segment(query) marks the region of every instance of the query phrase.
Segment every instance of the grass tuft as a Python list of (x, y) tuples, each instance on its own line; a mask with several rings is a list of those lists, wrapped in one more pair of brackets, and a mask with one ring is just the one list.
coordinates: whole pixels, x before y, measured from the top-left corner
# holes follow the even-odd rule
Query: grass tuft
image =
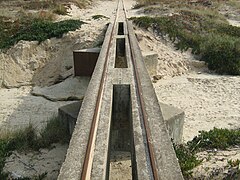
[[(38, 137), (36, 133), (36, 132), (32, 125), (31, 125), (25, 129), (7, 135), (0, 139), (0, 179), (7, 179), (7, 174), (3, 173), (3, 169), (5, 162), (6, 158), (11, 155), (11, 152), (16, 150), (21, 151), (34, 150), (38, 150), (41, 148), (47, 148), (51, 146), (51, 144), (56, 143), (68, 143), (70, 139), (70, 137), (68, 134), (67, 130), (64, 125), (57, 117), (53, 117), (47, 124), (45, 130), (44, 128)], [(37, 179), (42, 179), (47, 174), (43, 174), (38, 177), (35, 178)]]

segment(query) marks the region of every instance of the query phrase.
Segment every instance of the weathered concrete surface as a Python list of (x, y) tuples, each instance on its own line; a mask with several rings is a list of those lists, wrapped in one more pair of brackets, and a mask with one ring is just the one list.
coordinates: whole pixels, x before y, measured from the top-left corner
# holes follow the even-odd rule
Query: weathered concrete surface
[(154, 52), (143, 52), (143, 57), (146, 68), (150, 76), (153, 76), (157, 74), (158, 57), (158, 54)]
[(36, 96), (40, 96), (44, 97), (49, 100), (54, 101), (76, 100), (80, 100), (83, 99), (84, 96), (88, 86), (90, 79), (90, 77), (71, 77), (60, 83), (56, 84), (52, 86), (46, 87), (39, 87), (37, 86), (33, 88), (32, 94)]
[(68, 133), (71, 135), (72, 135), (77, 119), (77, 117), (79, 113), (81, 107), (82, 101), (78, 101), (80, 102), (76, 102), (63, 106), (58, 109), (58, 115), (60, 119), (64, 124), (67, 129), (68, 129)]
[[(181, 143), (182, 141), (183, 128), (185, 113), (181, 109), (165, 104), (160, 102), (161, 111), (162, 111), (163, 118), (167, 126), (168, 132), (169, 132), (169, 136), (172, 138), (174, 143)], [(79, 112), (81, 107), (82, 101), (78, 101), (80, 102), (76, 102), (60, 107), (58, 110), (58, 114), (61, 120), (65, 123), (69, 130), (70, 135), (71, 135), (75, 126)]]
[(81, 174), (85, 156), (86, 148), (87, 150), (88, 139), (91, 127), (91, 123), (93, 118), (98, 91), (100, 86), (100, 82), (102, 75), (105, 59), (105, 55), (107, 51), (107, 46), (110, 39), (110, 35), (112, 28), (111, 23), (108, 28), (100, 54), (93, 74), (84, 98), (82, 105), (76, 124), (75, 129), (72, 135), (65, 161), (62, 166), (58, 178), (60, 180), (64, 180), (69, 179), (74, 180), (78, 180), (81, 178)]
[(162, 112), (163, 118), (166, 123), (166, 124), (168, 131), (169, 135), (173, 140), (174, 143), (180, 143), (182, 142), (183, 128), (185, 114), (183, 110), (177, 108), (160, 102), (160, 107)]
[(179, 179), (183, 179), (180, 167), (178, 163), (176, 155), (174, 149), (167, 131), (166, 125), (163, 118), (157, 97), (156, 96), (155, 92), (146, 68), (144, 62), (142, 55), (135, 36), (133, 36), (134, 34), (133, 28), (131, 23), (128, 23), (130, 38), (131, 43), (132, 41), (132, 48), (134, 48), (134, 55), (137, 60), (137, 68), (140, 69), (139, 72), (141, 87), (143, 92), (144, 93), (140, 95), (143, 97), (147, 115), (148, 117), (148, 121), (151, 132), (151, 137), (154, 148), (154, 153), (157, 167), (159, 176), (163, 180)]
[[(129, 36), (124, 34), (126, 52), (125, 52), (128, 68), (115, 68), (116, 42), (116, 35), (111, 43), (111, 48), (106, 59), (105, 57), (107, 50), (108, 43), (110, 39), (111, 25), (110, 25), (91, 80), (84, 98), (82, 105), (72, 137), (66, 158), (60, 171), (58, 179), (62, 180), (69, 179), (80, 179), (83, 171), (83, 165), (85, 158), (93, 116), (96, 115), (96, 124), (93, 135), (93, 142), (89, 158), (87, 170), (87, 175), (86, 179), (109, 179), (109, 169), (111, 149), (111, 124), (114, 119), (111, 115), (116, 110), (113, 103), (114, 85), (129, 85), (130, 89), (129, 97), (131, 106), (132, 107), (129, 113), (130, 125), (132, 129), (130, 132), (130, 142), (129, 140), (131, 158), (132, 172), (130, 172), (133, 179), (138, 179), (142, 180), (153, 179), (152, 169), (147, 145), (146, 134), (143, 123), (142, 114), (138, 98), (142, 95), (144, 107), (151, 132), (150, 140), (153, 145), (154, 156), (158, 175), (163, 180), (182, 180), (183, 178), (166, 126), (158, 101), (145, 65), (133, 31), (132, 25), (128, 23), (130, 29)], [(134, 74), (133, 67), (131, 60), (132, 54), (137, 61), (137, 69), (139, 73), (140, 85), (142, 89), (142, 93), (138, 95)], [(128, 36), (131, 40), (131, 47), (134, 51), (133, 54), (130, 53)], [(116, 103), (125, 102), (126, 99), (122, 101), (125, 96), (120, 96)], [(100, 82), (102, 80), (104, 81), (103, 90), (99, 92)], [(102, 78), (104, 67), (104, 63), (106, 63), (106, 77)], [(96, 104), (99, 94), (100, 99), (99, 108)], [(123, 17), (123, 13), (120, 13), (118, 21), (122, 21), (120, 17)], [(114, 29), (113, 34), (117, 34), (117, 29)], [(120, 112), (122, 107), (116, 106)], [(100, 110), (94, 115), (96, 108)]]
[[(126, 84), (134, 84), (132, 68), (132, 65), (130, 61), (130, 56), (129, 51), (126, 55), (129, 68), (114, 68), (114, 58), (111, 57), (109, 61), (108, 74), (105, 85), (104, 95), (102, 101), (101, 107), (101, 111), (99, 115), (100, 120), (98, 125), (96, 141), (93, 160), (92, 170), (91, 175), (91, 179), (97, 179), (101, 178), (108, 177), (108, 172), (109, 168), (108, 163), (109, 153), (108, 149), (110, 150), (115, 147), (109, 147), (109, 141), (115, 142), (114, 139), (116, 140), (120, 132), (113, 131), (115, 134), (115, 138), (113, 134), (113, 140), (109, 140), (110, 133), (111, 115), (112, 111), (110, 110), (115, 106), (112, 107), (113, 84), (123, 85)], [(146, 154), (145, 147), (145, 142), (142, 130), (142, 127), (139, 115), (139, 110), (137, 101), (136, 96), (136, 90), (134, 86), (130, 86), (131, 88), (131, 97), (125, 99), (124, 101), (131, 98), (131, 115), (133, 130), (130, 136), (134, 136), (134, 142), (131, 140), (126, 142), (127, 146), (131, 146), (134, 150), (130, 153), (132, 157), (132, 162), (131, 167), (135, 168), (132, 177), (138, 177), (138, 179), (151, 179), (151, 174), (149, 170), (150, 167), (149, 160)], [(163, 113), (163, 119), (167, 121), (167, 126), (170, 130), (167, 133), (169, 132), (171, 137), (178, 138), (179, 142), (181, 139), (182, 127), (178, 127), (178, 119), (180, 115), (180, 122), (183, 122), (182, 114), (183, 112), (181, 110), (173, 108), (167, 105), (162, 105), (163, 112), (165, 110), (167, 111)], [(74, 111), (75, 111), (74, 115), (70, 117), (70, 121), (73, 122), (76, 121), (72, 119), (73, 116), (76, 117), (76, 107)], [(123, 97), (119, 96), (118, 102), (121, 102)], [(161, 116), (161, 111), (159, 111), (157, 116)], [(115, 107), (118, 110), (123, 107)], [(126, 46), (129, 46), (128, 40)], [(158, 119), (161, 124), (162, 120)], [(118, 113), (114, 115), (119, 116)], [(81, 119), (77, 120), (81, 122)], [(125, 126), (122, 123), (121, 126)], [(131, 139), (133, 137), (128, 137)], [(113, 54), (115, 54), (113, 50)], [(158, 104), (155, 106), (159, 106)], [(120, 142), (120, 146), (122, 145)], [(70, 112), (71, 115), (71, 109)]]

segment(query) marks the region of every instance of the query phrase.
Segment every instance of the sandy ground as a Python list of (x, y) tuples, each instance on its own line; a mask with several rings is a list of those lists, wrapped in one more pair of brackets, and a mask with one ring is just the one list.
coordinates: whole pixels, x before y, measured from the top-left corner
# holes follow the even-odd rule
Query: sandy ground
[(46, 178), (44, 179), (51, 180), (56, 179), (59, 173), (60, 168), (65, 158), (65, 155), (67, 151), (68, 145), (55, 144), (54, 143), (50, 149), (40, 149), (40, 150), (36, 152), (36, 151), (25, 153), (27, 152), (18, 152), (14, 151), (11, 156), (7, 159), (4, 169), (5, 172), (11, 172), (8, 179), (12, 179), (10, 177), (17, 179), (18, 178), (28, 177), (32, 177), (40, 175), (47, 173)]
[(240, 77), (223, 76), (208, 74), (194, 74), (190, 73), (190, 74), (172, 78), (158, 81), (154, 86), (156, 90), (157, 94), (159, 100), (168, 104), (171, 104), (184, 110), (186, 115), (184, 125), (183, 133), (183, 137), (185, 142), (191, 139), (198, 134), (198, 131), (203, 130), (208, 131), (214, 127), (221, 128), (229, 128), (234, 129), (240, 127), (240, 107), (239, 103), (240, 99)]
[[(240, 149), (239, 147), (237, 148), (232, 148), (228, 150), (220, 151), (215, 150), (217, 149), (210, 151), (206, 151), (198, 153), (197, 156), (199, 159), (203, 160), (203, 162), (193, 170), (193, 178), (191, 179), (213, 179), (217, 180), (222, 179), (228, 179), (232, 180), (233, 179), (237, 179), (236, 176), (233, 178), (237, 173), (239, 171), (239, 167), (240, 153)], [(233, 162), (232, 164), (230, 163)]]
[(118, 180), (122, 179), (127, 180), (131, 180), (132, 178), (132, 168), (131, 159), (131, 155), (129, 152), (119, 151), (114, 151), (116, 152), (112, 152), (110, 159), (110, 172), (109, 179), (114, 180)]
[(0, 114), (0, 132), (12, 131), (26, 127), (32, 124), (34, 128), (38, 130), (42, 129), (46, 125), (47, 121), (51, 119), (53, 116), (57, 116), (58, 107), (65, 105), (72, 102), (52, 102), (45, 99), (41, 97), (32, 96), (30, 92), (32, 87), (25, 87), (9, 89), (0, 89), (0, 109), (1, 107)]

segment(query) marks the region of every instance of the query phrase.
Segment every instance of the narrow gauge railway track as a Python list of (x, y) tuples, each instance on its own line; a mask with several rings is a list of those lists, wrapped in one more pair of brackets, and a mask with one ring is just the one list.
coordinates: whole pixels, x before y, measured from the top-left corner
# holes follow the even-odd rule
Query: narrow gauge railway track
[(62, 166), (58, 179), (60, 180), (71, 179), (80, 179), (84, 180), (93, 179), (119, 179), (114, 177), (114, 173), (111, 167), (112, 156), (117, 152), (123, 151), (130, 153), (129, 158), (131, 168), (128, 170), (131, 177), (123, 172), (120, 178), (127, 179), (164, 179), (168, 180), (173, 179), (183, 179), (174, 151), (163, 120), (158, 102), (142, 58), (141, 52), (137, 43), (133, 28), (127, 17), (127, 13), (123, 0), (118, 0), (114, 22), (108, 28), (101, 52), (85, 96), (70, 143), (66, 159)]

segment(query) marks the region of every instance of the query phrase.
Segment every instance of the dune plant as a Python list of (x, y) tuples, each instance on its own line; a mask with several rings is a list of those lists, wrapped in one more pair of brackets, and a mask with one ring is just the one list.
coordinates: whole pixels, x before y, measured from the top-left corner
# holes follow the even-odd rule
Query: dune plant
[(137, 17), (131, 18), (135, 24), (143, 28), (151, 28), (161, 36), (164, 38), (168, 37), (175, 45), (178, 50), (184, 51), (190, 48), (192, 49), (192, 53), (200, 55), (202, 61), (207, 62), (209, 69), (213, 70), (221, 74), (240, 75), (240, 27), (236, 27), (229, 25), (224, 17), (213, 12), (208, 10), (204, 11), (195, 10), (183, 10), (178, 14), (172, 16), (154, 17)]
[[(51, 144), (56, 143), (68, 143), (70, 138), (66, 128), (62, 122), (56, 117), (52, 117), (48, 122), (46, 126), (40, 133), (40, 135), (37, 135), (36, 131), (32, 125), (30, 125), (24, 129), (18, 131), (5, 134), (5, 135), (1, 134), (0, 143), (0, 179), (7, 179), (7, 174), (3, 172), (3, 168), (5, 163), (6, 158), (11, 155), (12, 151), (16, 151), (15, 150), (19, 151), (38, 150), (41, 148), (47, 148), (51, 146)], [(34, 178), (37, 179), (43, 179), (41, 178), (46, 176), (43, 174), (38, 177)]]

